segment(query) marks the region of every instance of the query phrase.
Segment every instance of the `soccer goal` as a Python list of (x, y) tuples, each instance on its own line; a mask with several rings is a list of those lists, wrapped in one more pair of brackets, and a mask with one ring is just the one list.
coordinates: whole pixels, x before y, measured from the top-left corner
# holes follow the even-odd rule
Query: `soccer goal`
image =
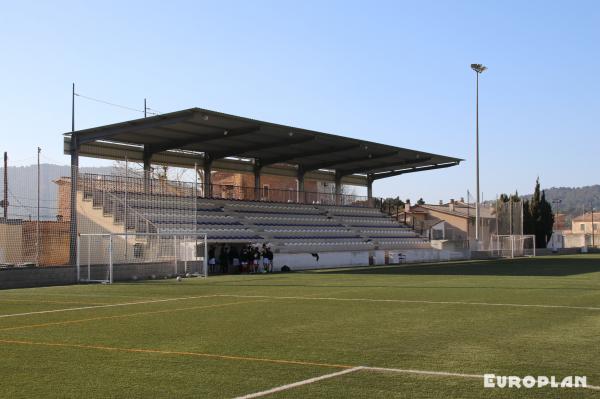
[(494, 256), (510, 258), (534, 256), (536, 255), (535, 242), (535, 235), (492, 235), (490, 241), (490, 253)]
[(207, 233), (146, 233), (112, 234), (104, 233), (79, 234), (77, 241), (77, 278), (79, 282), (111, 283), (115, 280), (134, 280), (151, 279), (180, 276), (200, 276), (207, 277), (208, 273), (207, 244)]

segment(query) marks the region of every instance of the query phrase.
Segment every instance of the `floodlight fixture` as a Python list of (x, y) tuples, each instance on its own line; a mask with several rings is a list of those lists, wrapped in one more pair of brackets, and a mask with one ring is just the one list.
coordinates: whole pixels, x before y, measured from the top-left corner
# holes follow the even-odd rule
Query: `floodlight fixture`
[(487, 70), (487, 67), (481, 64), (471, 64), (471, 68), (477, 73), (479, 74)]

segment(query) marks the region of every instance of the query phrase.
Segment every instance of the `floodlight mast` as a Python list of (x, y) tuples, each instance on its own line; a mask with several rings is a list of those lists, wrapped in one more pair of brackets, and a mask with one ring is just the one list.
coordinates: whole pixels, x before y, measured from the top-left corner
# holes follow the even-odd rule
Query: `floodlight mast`
[(475, 236), (476, 244), (479, 250), (480, 210), (480, 193), (479, 170), (479, 134), (478, 111), (478, 91), (479, 74), (483, 73), (486, 69), (488, 68), (481, 64), (471, 64), (471, 68), (476, 72), (476, 207)]

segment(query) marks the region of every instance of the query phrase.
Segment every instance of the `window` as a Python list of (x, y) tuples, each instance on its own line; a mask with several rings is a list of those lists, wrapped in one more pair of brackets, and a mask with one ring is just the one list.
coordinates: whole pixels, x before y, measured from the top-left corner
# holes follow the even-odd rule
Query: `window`
[(586, 224), (582, 223), (580, 225), (580, 231), (585, 231), (585, 225)]
[(596, 223), (593, 224), (593, 229), (594, 231), (598, 230), (598, 224)]

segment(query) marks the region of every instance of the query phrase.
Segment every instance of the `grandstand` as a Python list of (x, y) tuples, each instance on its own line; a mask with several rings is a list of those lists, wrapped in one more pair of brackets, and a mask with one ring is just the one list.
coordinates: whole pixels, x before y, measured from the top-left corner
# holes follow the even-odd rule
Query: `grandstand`
[[(460, 159), (249, 119), (202, 109), (193, 109), (68, 133), (65, 137), (65, 152), (71, 156), (72, 171), (69, 184), (62, 185), (70, 194), (71, 260), (76, 259), (76, 234), (105, 233), (162, 233), (202, 232), (207, 234), (209, 243), (235, 245), (268, 244), (277, 255), (277, 266), (288, 265), (293, 268), (308, 268), (391, 263), (400, 255), (408, 261), (447, 259), (456, 255), (434, 249), (427, 239), (375, 206), (372, 188), (373, 181), (402, 174), (448, 167), (459, 164)], [(78, 172), (79, 156), (144, 163), (142, 175), (95, 175)], [(195, 180), (186, 182), (157, 178), (151, 174), (152, 164), (194, 169)], [(254, 175), (254, 187), (246, 187), (214, 184), (211, 179), (215, 170)], [(264, 175), (280, 176), (297, 180), (297, 190), (263, 190), (260, 183)], [(334, 184), (335, 192), (305, 191), (305, 181), (322, 181)], [(367, 187), (367, 197), (342, 193), (342, 185)], [(144, 242), (128, 242), (124, 245), (139, 246)]]

